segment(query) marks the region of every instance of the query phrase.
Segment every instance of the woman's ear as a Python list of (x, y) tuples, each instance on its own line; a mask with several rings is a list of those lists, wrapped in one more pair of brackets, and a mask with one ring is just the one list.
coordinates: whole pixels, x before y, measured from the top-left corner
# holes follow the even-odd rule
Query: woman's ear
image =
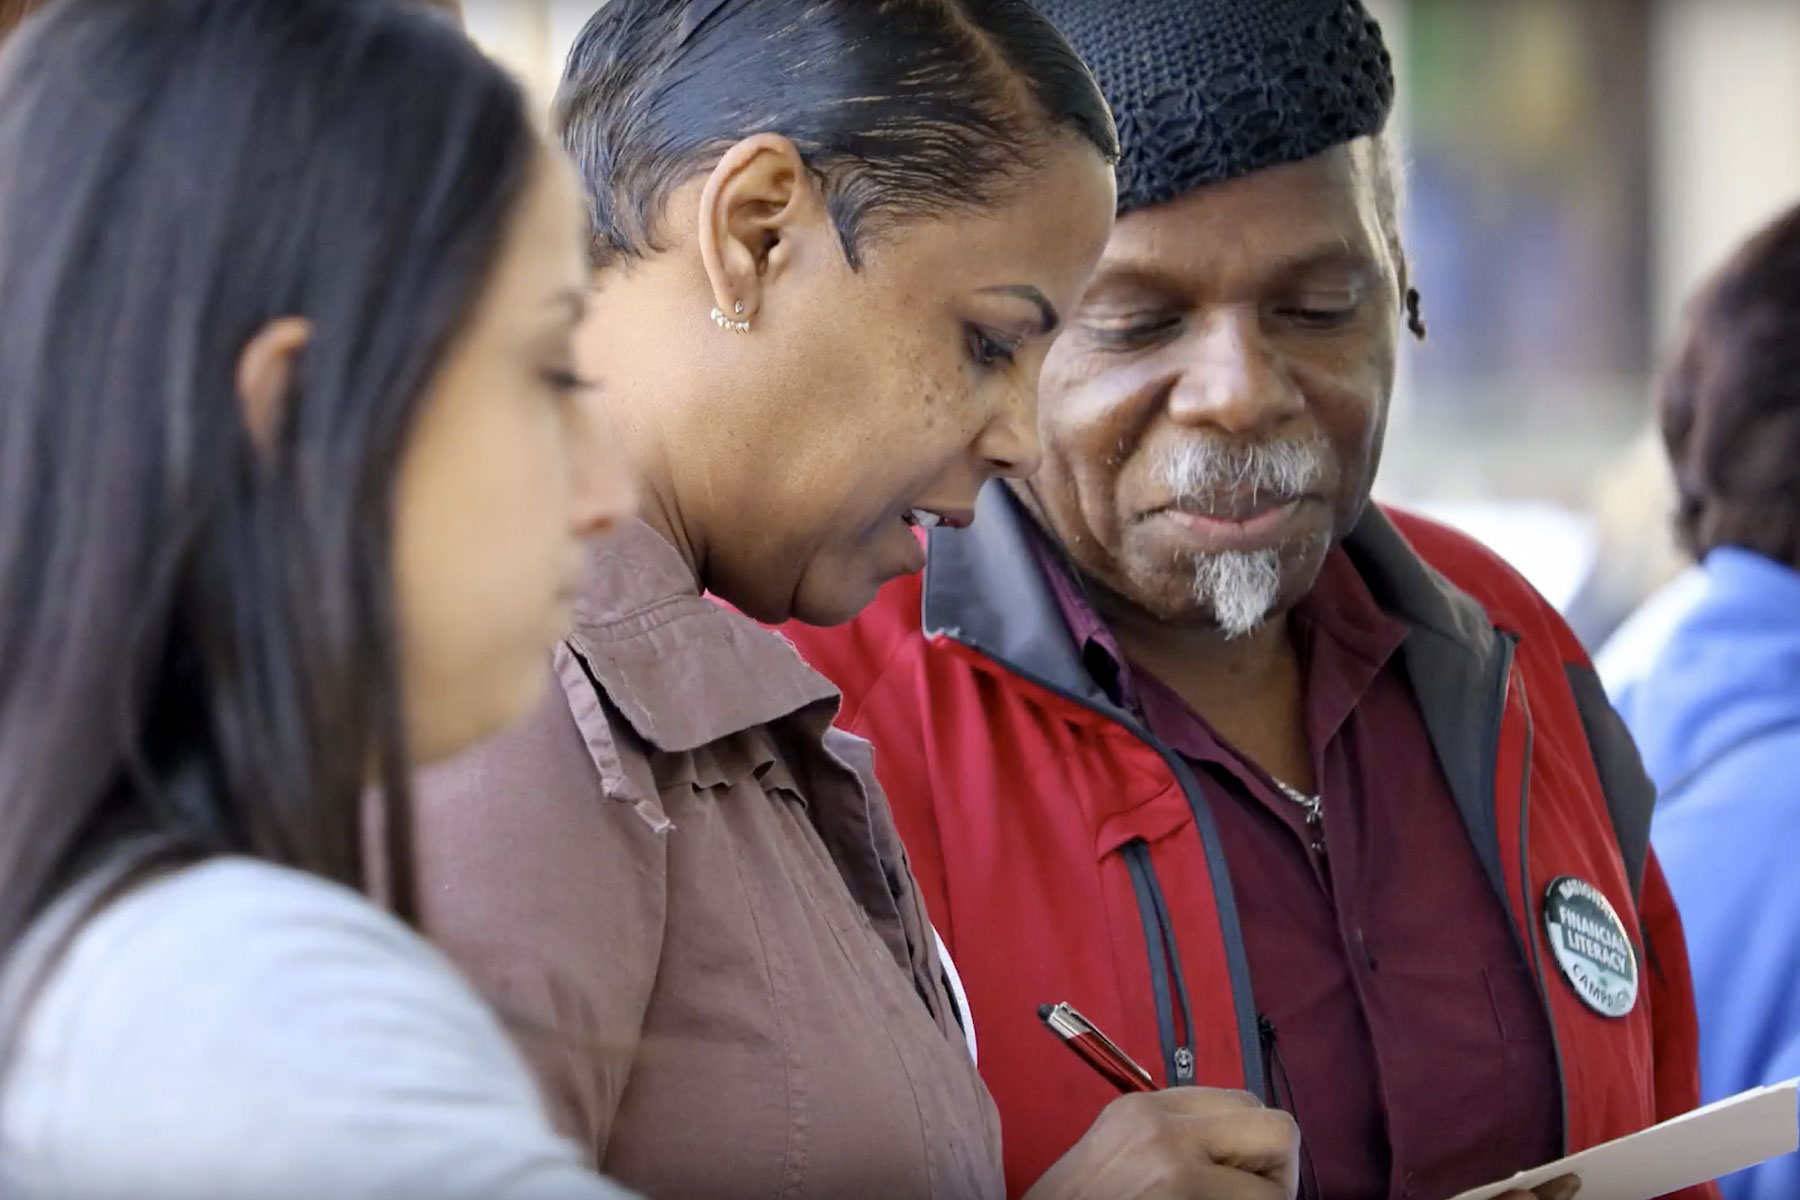
[(763, 306), (765, 288), (800, 259), (809, 239), (830, 230), (822, 194), (793, 141), (777, 134), (757, 134), (729, 147), (706, 181), (699, 204), (699, 247), (718, 311), (732, 321), (753, 322)]
[(298, 317), (282, 317), (265, 324), (245, 345), (239, 356), (235, 376), (237, 395), (245, 426), (260, 454), (266, 459), (274, 455), (287, 418), (289, 401), (301, 354), (312, 337), (312, 322)]

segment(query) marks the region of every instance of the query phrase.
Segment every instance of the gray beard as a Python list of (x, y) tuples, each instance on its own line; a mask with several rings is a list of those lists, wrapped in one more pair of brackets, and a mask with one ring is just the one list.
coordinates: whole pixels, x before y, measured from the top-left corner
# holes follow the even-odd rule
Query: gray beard
[(1245, 636), (1261, 626), (1279, 602), (1281, 585), (1281, 554), (1279, 546), (1252, 551), (1229, 551), (1200, 557), (1194, 565), (1193, 596), (1209, 613), (1227, 640)]
[[(1316, 486), (1322, 477), (1328, 449), (1322, 439), (1316, 436), (1238, 446), (1215, 437), (1195, 437), (1170, 448), (1159, 465), (1159, 476), (1174, 495), (1198, 498), (1226, 490), (1248, 491), (1252, 498), (1296, 496)], [(1193, 564), (1192, 595), (1228, 640), (1245, 636), (1263, 625), (1280, 601), (1282, 552), (1279, 546), (1250, 551), (1229, 551), (1199, 557)]]

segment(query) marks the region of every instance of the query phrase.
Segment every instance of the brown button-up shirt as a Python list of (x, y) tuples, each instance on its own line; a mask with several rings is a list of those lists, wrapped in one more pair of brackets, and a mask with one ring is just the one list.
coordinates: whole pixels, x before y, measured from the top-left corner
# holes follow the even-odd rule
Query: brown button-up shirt
[(997, 1117), (969, 1058), (926, 917), (863, 741), (831, 728), (839, 694), (780, 638), (705, 598), (673, 547), (638, 524), (599, 545), (574, 633), (555, 658), (557, 681), (548, 702), (525, 726), (420, 780), (416, 837), (425, 928), (492, 998), (536, 1069), (555, 1118), (607, 1174), (660, 1200), (720, 1197), (978, 1198), (1003, 1196)]
[(1289, 618), (1306, 679), (1305, 719), (1322, 801), (1322, 854), (1302, 809), (1152, 673), (1124, 659), (1112, 635), (1046, 547), (1040, 558), (1069, 628), (1098, 679), (1204, 778), (1235, 892), (1255, 1001), (1262, 1019), (1271, 1096), (1294, 1115), (1306, 1140), (1306, 1196), (1338, 1200), (1436, 1200), (1554, 1158), (1561, 1153), (1560, 1089), (1547, 1015), (1507, 916), (1464, 830), (1397, 651), (1410, 628), (1381, 610), (1344, 550), (1333, 550), (1315, 587)]

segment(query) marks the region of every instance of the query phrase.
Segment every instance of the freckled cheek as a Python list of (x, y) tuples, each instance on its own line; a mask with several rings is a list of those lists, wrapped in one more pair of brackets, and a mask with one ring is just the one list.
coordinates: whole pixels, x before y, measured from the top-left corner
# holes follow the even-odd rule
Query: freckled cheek
[(940, 457), (948, 458), (970, 450), (985, 431), (1002, 415), (1008, 399), (995, 387), (974, 383), (961, 371), (939, 371), (922, 382), (913, 406), (914, 416), (913, 427), (922, 441), (938, 450)]
[(931, 499), (930, 492), (947, 465), (965, 453), (977, 434), (975, 423), (968, 418), (968, 407), (943, 378), (911, 372), (894, 375), (900, 385), (887, 388), (856, 439), (855, 484), (844, 498), (845, 503), (882, 516), (896, 505)]

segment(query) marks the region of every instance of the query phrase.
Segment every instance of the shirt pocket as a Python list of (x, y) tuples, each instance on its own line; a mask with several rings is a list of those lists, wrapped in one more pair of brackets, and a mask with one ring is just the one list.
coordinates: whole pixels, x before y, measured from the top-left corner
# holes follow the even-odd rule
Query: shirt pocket
[(847, 776), (838, 794), (838, 780), (819, 781), (809, 763), (794, 768), (784, 754), (784, 742), (770, 728), (758, 725), (684, 753), (655, 755), (655, 785), (671, 811), (691, 810), (694, 804), (714, 809), (713, 817), (732, 829), (733, 847), (755, 873), (773, 872), (770, 890), (799, 897), (811, 919), (821, 920), (850, 945), (871, 941), (903, 965), (907, 948), (889, 911), (895, 903), (866, 827), (844, 829), (846, 814), (836, 810), (862, 799)]
[(654, 752), (651, 757), (656, 790), (665, 795), (681, 791), (712, 792), (722, 799), (745, 785), (754, 784), (765, 791), (778, 790), (792, 792), (794, 801), (800, 800), (791, 775), (780, 759), (772, 739), (760, 727), (734, 733), (686, 752)]

